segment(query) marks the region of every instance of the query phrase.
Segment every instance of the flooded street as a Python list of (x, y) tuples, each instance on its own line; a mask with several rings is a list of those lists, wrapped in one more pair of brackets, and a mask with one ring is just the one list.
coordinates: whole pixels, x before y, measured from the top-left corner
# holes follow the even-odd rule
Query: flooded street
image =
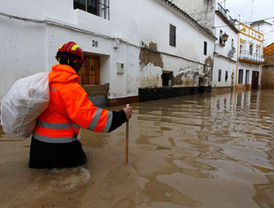
[[(108, 134), (102, 133), (95, 133), (82, 129), (80, 140), (88, 157), (87, 166), (67, 169), (39, 170), (28, 168), (28, 159), (30, 139), (21, 140), (10, 138), (1, 132), (0, 137), (0, 208), (30, 207), (91, 208), (177, 208), (192, 207), (215, 208), (237, 208), (274, 207), (274, 90), (260, 90), (258, 91), (232, 92), (218, 94), (214, 93), (180, 97), (132, 104), (133, 110), (133, 116), (129, 123), (129, 165), (125, 167), (125, 124), (114, 132)], [(112, 109), (120, 109), (120, 106)]]

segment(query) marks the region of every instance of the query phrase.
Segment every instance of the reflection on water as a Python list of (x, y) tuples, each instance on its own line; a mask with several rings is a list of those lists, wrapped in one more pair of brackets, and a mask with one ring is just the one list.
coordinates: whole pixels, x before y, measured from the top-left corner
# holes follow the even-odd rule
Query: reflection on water
[[(273, 174), (274, 170), (273, 163), (273, 145), (274, 91), (263, 91), (249, 92), (228, 93), (220, 95), (210, 96), (204, 95), (176, 98), (163, 101), (155, 101), (148, 103), (143, 103), (138, 106), (137, 122), (140, 133), (136, 143), (142, 149), (146, 146), (152, 146), (154, 160), (147, 167), (150, 171), (144, 169), (144, 173), (149, 180), (161, 182), (179, 191), (185, 197), (190, 197), (193, 201), (192, 206), (196, 206), (198, 200), (202, 207), (223, 207), (225, 202), (228, 207), (274, 207), (273, 195), (274, 191)], [(163, 160), (170, 164), (157, 166), (153, 163), (163, 159), (158, 157), (154, 151), (161, 152), (166, 155)], [(189, 205), (184, 202), (175, 204)], [(146, 164), (139, 164), (138, 169)], [(157, 170), (151, 172), (153, 166)]]
[(194, 207), (274, 207), (274, 163), (273, 158), (274, 150), (274, 90), (235, 92), (220, 94), (204, 94), (133, 104), (133, 117), (130, 122), (129, 166), (124, 167), (125, 126), (109, 134), (100, 134), (82, 130), (81, 140), (89, 159), (87, 166), (72, 169), (54, 170), (32, 170), (27, 168), (29, 145), (29, 140), (10, 142), (3, 138), (0, 148), (0, 195), (1, 207), (16, 207), (20, 206), (27, 207), (115, 207), (119, 208), (134, 207), (142, 208), (151, 207), (163, 208)]

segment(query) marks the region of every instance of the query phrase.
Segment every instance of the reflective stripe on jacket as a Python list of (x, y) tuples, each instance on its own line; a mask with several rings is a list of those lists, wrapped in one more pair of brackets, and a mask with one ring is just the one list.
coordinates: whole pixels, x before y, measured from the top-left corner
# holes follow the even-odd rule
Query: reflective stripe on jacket
[(75, 141), (80, 129), (80, 127), (89, 129), (98, 132), (108, 132), (112, 122), (112, 112), (94, 106), (92, 102), (88, 98), (88, 96), (84, 89), (79, 84), (79, 77), (74, 70), (74, 69), (69, 66), (59, 64), (52, 67), (52, 70), (49, 74), (50, 100), (48, 108), (39, 116), (36, 127), (33, 134), (35, 138), (41, 141), (51, 143), (66, 143)]

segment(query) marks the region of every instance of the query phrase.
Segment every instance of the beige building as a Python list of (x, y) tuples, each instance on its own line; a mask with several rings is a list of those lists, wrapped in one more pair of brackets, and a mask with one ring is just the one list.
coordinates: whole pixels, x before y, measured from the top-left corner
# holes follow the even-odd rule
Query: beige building
[(270, 88), (274, 89), (274, 41), (273, 43), (269, 45), (264, 48), (264, 55), (265, 61), (263, 69), (262, 78), (262, 82), (261, 80), (262, 86), (262, 88)]

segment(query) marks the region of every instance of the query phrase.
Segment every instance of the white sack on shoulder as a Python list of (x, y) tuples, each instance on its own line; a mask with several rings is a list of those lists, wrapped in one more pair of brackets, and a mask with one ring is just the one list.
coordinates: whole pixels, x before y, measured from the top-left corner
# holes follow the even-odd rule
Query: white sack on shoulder
[(1, 124), (3, 128), (4, 132), (12, 136), (19, 137), (29, 137), (32, 133), (35, 127), (38, 116), (47, 108), (49, 100), (48, 74), (49, 72), (43, 72), (17, 80), (12, 86), (8, 92), (3, 98), (1, 102)]

